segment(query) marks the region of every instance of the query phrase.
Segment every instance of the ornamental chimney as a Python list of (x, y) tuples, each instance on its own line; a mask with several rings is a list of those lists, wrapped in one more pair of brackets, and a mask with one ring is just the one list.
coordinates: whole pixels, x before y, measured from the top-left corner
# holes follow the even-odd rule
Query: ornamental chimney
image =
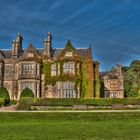
[(52, 37), (50, 32), (48, 32), (47, 35), (47, 40), (45, 37), (44, 44), (44, 55), (49, 56), (47, 57), (51, 57), (51, 49), (52, 51), (51, 43)]
[(22, 49), (22, 41), (23, 39), (20, 33), (18, 33), (16, 40), (13, 40), (12, 45), (12, 57), (17, 58), (18, 58), (20, 53)]

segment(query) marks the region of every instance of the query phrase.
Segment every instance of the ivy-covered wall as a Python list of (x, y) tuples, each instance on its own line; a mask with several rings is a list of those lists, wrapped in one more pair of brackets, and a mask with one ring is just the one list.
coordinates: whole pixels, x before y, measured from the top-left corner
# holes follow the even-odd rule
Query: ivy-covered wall
[[(96, 93), (97, 99), (100, 95), (99, 94), (99, 88), (100, 88), (98, 76), (96, 76), (96, 83), (94, 83), (94, 73), (95, 75), (93, 68), (93, 63), (91, 58), (85, 59), (86, 58), (82, 58), (78, 59), (72, 60), (74, 62), (75, 66), (75, 70), (74, 74), (67, 73), (69, 74), (63, 73), (63, 65), (66, 61), (67, 62), (71, 60), (59, 60), (47, 62), (42, 64), (41, 69), (42, 69), (42, 73), (44, 73), (45, 77), (45, 85), (55, 85), (57, 81), (71, 81), (75, 82), (75, 90), (77, 90), (77, 88), (80, 84), (80, 98), (93, 98), (94, 96), (94, 92)], [(51, 76), (51, 66), (52, 64), (56, 64), (57, 69), (57, 73), (56, 76)], [(76, 66), (78, 62), (80, 65), (80, 70), (78, 75), (77, 71), (77, 67)], [(59, 70), (59, 74), (58, 72)]]
[[(76, 64), (79, 63), (81, 64), (81, 62), (77, 62), (77, 61), (74, 62), (75, 66), (75, 70), (74, 74), (67, 73), (69, 74), (63, 73), (63, 64), (68, 61), (64, 60), (56, 60), (58, 61), (48, 62), (44, 64), (42, 64), (42, 73), (46, 74), (45, 75), (45, 85), (55, 85), (57, 81), (71, 81), (75, 82), (75, 89), (77, 89), (77, 86), (81, 84), (82, 80), (82, 77), (81, 71), (80, 69), (79, 74), (77, 74)], [(52, 64), (56, 64), (57, 73), (56, 76), (51, 76), (51, 66)], [(60, 72), (58, 75), (58, 65), (60, 65)]]
[(88, 58), (88, 59), (83, 60), (82, 67), (82, 97), (87, 98), (93, 98), (93, 89), (94, 91), (93, 87), (94, 89), (93, 84), (93, 68), (92, 59)]
[[(65, 48), (61, 53), (58, 58), (54, 61), (53, 60), (48, 61), (48, 60), (44, 63), (42, 65), (41, 70), (42, 68), (42, 73), (44, 73), (45, 77), (45, 85), (55, 85), (57, 81), (71, 81), (75, 82), (75, 91), (80, 85), (80, 98), (92, 98), (96, 96), (99, 97), (99, 79), (98, 81), (99, 75), (99, 71), (98, 66), (96, 67), (94, 67), (92, 58), (91, 54), (87, 57), (83, 57), (80, 55), (78, 53), (74, 47), (72, 45), (70, 41), (68, 41)], [(63, 73), (63, 63), (70, 61), (74, 62), (75, 66), (75, 73), (73, 74), (69, 74)], [(51, 76), (51, 65), (53, 64), (55, 63), (57, 68), (57, 72), (56, 76)], [(72, 57), (66, 57), (67, 52), (72, 52)], [(77, 71), (77, 63), (80, 63), (80, 69), (79, 74)], [(90, 49), (87, 51), (91, 51)]]

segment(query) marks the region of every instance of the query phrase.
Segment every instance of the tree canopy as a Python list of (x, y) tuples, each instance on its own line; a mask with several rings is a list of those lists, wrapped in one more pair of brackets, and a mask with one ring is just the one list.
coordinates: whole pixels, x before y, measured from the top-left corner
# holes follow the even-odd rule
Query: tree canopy
[(133, 60), (130, 65), (130, 66), (125, 67), (123, 68), (124, 82), (124, 88), (125, 96), (128, 97), (140, 97), (140, 60)]

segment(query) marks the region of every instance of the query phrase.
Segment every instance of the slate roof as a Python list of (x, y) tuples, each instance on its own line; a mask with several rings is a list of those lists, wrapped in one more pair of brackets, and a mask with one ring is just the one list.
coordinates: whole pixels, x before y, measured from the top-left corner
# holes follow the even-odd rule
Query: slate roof
[(101, 80), (102, 79), (105, 77), (107, 77), (109, 79), (117, 79), (119, 78), (115, 75), (117, 74), (112, 73), (112, 71), (107, 71), (105, 72), (100, 72), (99, 77), (100, 75)]
[[(78, 53), (79, 54), (84, 57), (87, 57), (89, 54), (89, 49), (87, 48), (77, 48), (76, 50)], [(54, 57), (58, 57), (60, 55), (63, 50), (62, 48), (55, 48), (57, 49), (53, 49), (52, 52), (52, 56)]]
[(1, 50), (3, 53), (6, 59), (7, 58), (11, 58), (11, 54), (12, 50)]
[[(81, 56), (86, 57), (89, 55), (89, 48), (77, 48), (76, 50)], [(58, 57), (60, 55), (64, 48), (54, 48), (56, 49), (52, 49), (52, 57)], [(5, 58), (11, 58), (11, 54), (12, 50), (8, 49), (6, 50), (1, 50), (4, 54)], [(37, 49), (40, 55), (44, 55), (43, 54), (44, 49), (43, 48), (41, 49)], [(20, 56), (24, 53), (25, 49), (21, 51), (23, 52), (20, 53)]]

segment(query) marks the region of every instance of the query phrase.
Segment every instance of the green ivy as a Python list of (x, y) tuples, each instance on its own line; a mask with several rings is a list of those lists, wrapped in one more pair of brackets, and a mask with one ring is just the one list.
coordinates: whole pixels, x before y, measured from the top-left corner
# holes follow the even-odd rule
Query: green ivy
[[(45, 77), (45, 85), (55, 85), (57, 81), (71, 81), (75, 82), (75, 89), (77, 89), (77, 87), (82, 81), (82, 77), (81, 70), (78, 75), (76, 74), (67, 74), (63, 73), (63, 66), (64, 62), (67, 62), (67, 60), (57, 60), (53, 62), (47, 62), (46, 64), (42, 64), (41, 69), (42, 73), (44, 73)], [(58, 76), (58, 72), (56, 76), (51, 76), (51, 65), (54, 64), (55, 62), (58, 69), (58, 64), (60, 64), (60, 73)], [(77, 71), (76, 72), (77, 74)]]

